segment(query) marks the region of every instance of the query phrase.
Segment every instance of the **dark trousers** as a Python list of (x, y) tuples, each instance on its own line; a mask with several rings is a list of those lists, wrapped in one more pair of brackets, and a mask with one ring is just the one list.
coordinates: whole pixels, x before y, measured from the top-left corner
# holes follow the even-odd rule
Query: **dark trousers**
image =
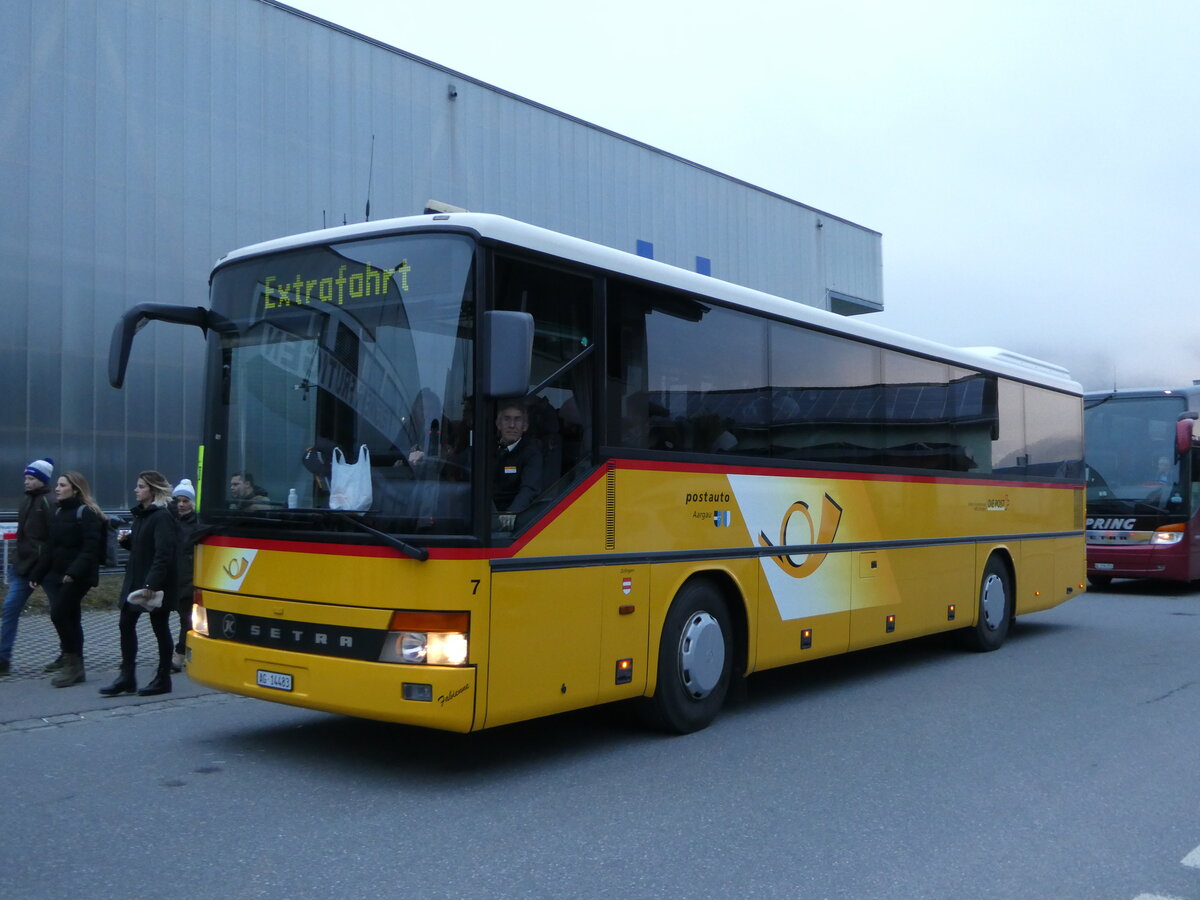
[(183, 655), (186, 651), (186, 637), (189, 630), (191, 630), (192, 623), (193, 594), (190, 589), (186, 594), (178, 598), (177, 605), (180, 631), (178, 640), (175, 645), (175, 652)]
[(90, 587), (77, 581), (64, 582), (61, 574), (52, 572), (46, 575), (42, 586), (48, 596), (51, 620), (59, 636), (61, 652), (79, 655), (83, 654), (83, 631), (81, 621), (81, 602)]
[[(122, 660), (122, 669), (135, 669), (138, 647), (137, 628), (138, 618), (147, 611), (141, 607), (123, 601), (121, 608), (119, 628)], [(157, 641), (159, 653), (158, 670), (169, 672), (173, 647), (169, 618), (172, 609), (165, 604), (157, 609), (149, 612), (150, 623)]]

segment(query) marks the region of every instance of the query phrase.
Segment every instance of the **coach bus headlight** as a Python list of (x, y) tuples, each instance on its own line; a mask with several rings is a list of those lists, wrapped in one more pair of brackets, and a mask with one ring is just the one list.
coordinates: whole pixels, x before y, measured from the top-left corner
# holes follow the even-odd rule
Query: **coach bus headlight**
[(1181, 522), (1180, 524), (1164, 526), (1154, 531), (1152, 538), (1152, 544), (1157, 545), (1170, 545), (1178, 543), (1183, 539), (1185, 526)]
[(469, 613), (437, 613), (406, 611), (397, 611), (393, 616), (380, 657), (380, 662), (443, 666), (464, 666), (469, 655)]
[(420, 632), (400, 632), (395, 635), (395, 641), (398, 652), (399, 661), (410, 664), (422, 664), (426, 662), (427, 656), (427, 634)]
[(463, 666), (468, 658), (468, 636), (460, 632), (406, 632), (389, 632), (379, 661), (409, 664), (424, 664), (440, 666)]
[(455, 666), (461, 666), (466, 662), (468, 653), (467, 634), (456, 633), (428, 633), (427, 662), (432, 665)]
[(207, 611), (200, 601), (198, 589), (194, 595), (195, 601), (193, 605), (192, 616), (192, 630), (198, 634), (207, 637), (209, 633), (207, 618)]

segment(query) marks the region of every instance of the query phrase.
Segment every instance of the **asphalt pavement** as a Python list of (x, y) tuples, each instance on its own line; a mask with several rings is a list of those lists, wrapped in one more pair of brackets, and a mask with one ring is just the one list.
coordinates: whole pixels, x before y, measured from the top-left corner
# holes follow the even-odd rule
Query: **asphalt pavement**
[[(59, 638), (46, 611), (27, 609), (20, 619), (9, 675), (0, 676), (0, 730), (34, 727), (41, 721), (47, 725), (60, 724), (63, 719), (89, 717), (105, 710), (120, 710), (150, 704), (173, 705), (193, 697), (214, 692), (191, 682), (184, 673), (172, 675), (172, 693), (148, 697), (127, 694), (111, 698), (100, 696), (97, 691), (115, 679), (120, 664), (119, 615), (118, 610), (83, 610), (85, 683), (55, 689), (50, 683), (53, 674), (45, 674), (42, 669), (59, 654)], [(151, 630), (148, 616), (141, 616), (138, 625), (139, 643), (137, 673), (138, 685), (145, 685), (153, 678), (157, 665), (157, 644)], [(178, 620), (172, 615), (172, 633), (177, 634)]]

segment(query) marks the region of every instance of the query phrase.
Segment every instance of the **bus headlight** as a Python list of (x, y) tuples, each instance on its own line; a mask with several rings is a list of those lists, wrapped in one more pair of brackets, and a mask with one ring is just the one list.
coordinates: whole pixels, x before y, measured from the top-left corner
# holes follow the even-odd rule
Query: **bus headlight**
[(463, 666), (468, 658), (468, 635), (460, 632), (389, 632), (380, 656), (380, 662), (394, 662), (408, 664), (423, 664), (439, 666)]
[(1166, 530), (1175, 526), (1166, 526), (1165, 528), (1157, 530), (1153, 533), (1152, 540), (1152, 544), (1157, 545), (1170, 545), (1179, 543), (1184, 538), (1184, 532), (1181, 530)]
[(469, 613), (440, 613), (409, 611), (397, 611), (393, 615), (380, 657), (380, 661), (413, 665), (462, 666), (466, 664), (469, 656)]
[(427, 653), (427, 634), (419, 632), (401, 632), (396, 634), (395, 640), (397, 645), (398, 654), (400, 661), (412, 664), (426, 663)]
[(193, 604), (192, 617), (192, 630), (198, 634), (207, 637), (209, 633), (207, 618), (207, 609), (201, 604), (197, 602)]

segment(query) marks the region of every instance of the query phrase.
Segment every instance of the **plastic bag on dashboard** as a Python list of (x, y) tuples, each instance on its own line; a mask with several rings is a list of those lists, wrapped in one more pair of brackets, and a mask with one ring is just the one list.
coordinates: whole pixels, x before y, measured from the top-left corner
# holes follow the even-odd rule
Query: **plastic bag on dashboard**
[(358, 511), (370, 509), (372, 502), (371, 465), (368, 448), (364, 443), (359, 449), (358, 458), (354, 463), (348, 463), (340, 447), (333, 448), (330, 478), (330, 509), (336, 509)]

